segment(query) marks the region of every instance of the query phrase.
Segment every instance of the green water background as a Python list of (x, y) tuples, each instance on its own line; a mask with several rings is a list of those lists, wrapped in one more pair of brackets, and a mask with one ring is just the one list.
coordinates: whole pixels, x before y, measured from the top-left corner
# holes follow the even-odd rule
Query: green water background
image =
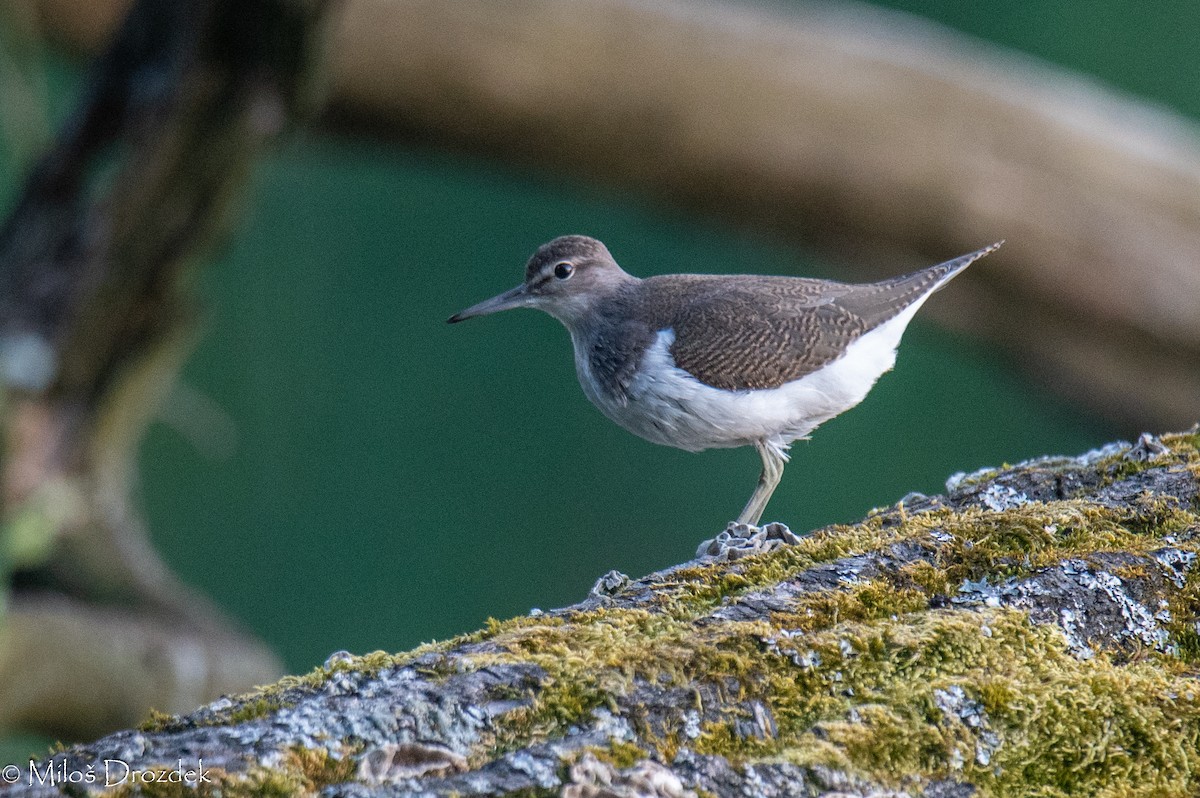
[[(141, 496), (157, 544), (176, 570), (270, 642), (294, 672), (308, 670), (334, 651), (397, 650), (478, 627), (489, 616), (502, 617), (579, 601), (597, 577), (613, 567), (635, 576), (681, 561), (739, 511), (757, 479), (758, 459), (750, 449), (691, 454), (645, 443), (612, 425), (587, 403), (576, 384), (567, 336), (552, 318), (519, 311), (450, 328), (448, 314), (517, 283), (530, 249), (559, 233), (584, 232), (604, 239), (628, 270), (643, 276), (674, 271), (788, 273), (836, 276), (825, 263), (766, 238), (615, 193), (490, 161), (405, 146), (306, 135), (268, 158), (246, 203), (246, 222), (201, 282), (207, 305), (206, 333), (184, 372), (189, 389), (213, 402), (237, 433), (231, 447), (217, 425), (206, 424), (198, 447), (172, 425), (156, 424), (143, 446)], [(800, 443), (766, 516), (801, 530), (857, 517), (910, 491), (937, 492), (949, 473), (1050, 452), (1078, 452), (1127, 432), (1075, 411), (1031, 385), (998, 353), (931, 328), (918, 319), (906, 336), (897, 365), (860, 407), (820, 429), (811, 443)], [(1083, 71), (1195, 117), (1200, 113), (1200, 16), (1192, 2), (1144, 4), (1079, 0), (995, 4), (911, 0), (888, 4)], [(54, 83), (69, 87), (74, 71), (56, 61)], [(6, 168), (4, 198), (9, 200), (18, 180)], [(954, 302), (952, 288), (932, 301)]]

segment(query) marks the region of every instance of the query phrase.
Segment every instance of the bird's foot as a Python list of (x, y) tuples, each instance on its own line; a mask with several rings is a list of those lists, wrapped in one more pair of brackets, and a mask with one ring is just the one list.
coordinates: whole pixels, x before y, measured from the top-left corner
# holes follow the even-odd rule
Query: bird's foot
[(793, 545), (802, 540), (783, 523), (774, 522), (759, 526), (735, 522), (730, 522), (725, 530), (712, 539), (704, 541), (697, 550), (696, 558), (719, 561), (733, 561), (744, 557), (769, 551), (784, 545)]
[(618, 593), (632, 581), (628, 575), (614, 569), (608, 572), (597, 580), (589, 592), (589, 597), (600, 598), (610, 597)]

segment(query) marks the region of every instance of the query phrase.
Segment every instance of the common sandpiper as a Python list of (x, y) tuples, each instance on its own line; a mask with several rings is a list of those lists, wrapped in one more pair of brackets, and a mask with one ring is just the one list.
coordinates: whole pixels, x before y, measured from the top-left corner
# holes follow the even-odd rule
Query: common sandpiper
[(578, 378), (586, 396), (604, 415), (628, 431), (653, 442), (692, 451), (751, 445), (759, 452), (763, 468), (757, 487), (735, 523), (756, 525), (781, 477), (791, 443), (808, 436), (817, 426), (860, 403), (879, 377), (894, 366), (897, 346), (908, 323), (927, 298), (975, 261), (998, 248), (1002, 242), (923, 270), (873, 283), (857, 284), (788, 276), (678, 274), (640, 279), (624, 272), (601, 241), (581, 235), (567, 235), (541, 245), (528, 261), (523, 284), (451, 316), (449, 323), (519, 307), (539, 308), (559, 320), (571, 334)]

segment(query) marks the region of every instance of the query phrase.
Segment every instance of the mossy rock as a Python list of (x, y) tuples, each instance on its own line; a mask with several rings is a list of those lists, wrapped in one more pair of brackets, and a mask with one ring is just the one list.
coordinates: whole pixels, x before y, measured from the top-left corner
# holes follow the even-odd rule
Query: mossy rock
[(695, 795), (1180, 796), (1200, 794), (1200, 570), (1194, 567), (1200, 540), (1200, 435), (1195, 430), (1067, 458), (1049, 458), (952, 479), (945, 497), (912, 496), (853, 525), (834, 526), (732, 561), (697, 560), (638, 580), (605, 579), (587, 600), (568, 608), (495, 623), (476, 633), (400, 655), (336, 656), (325, 667), (246, 696), (225, 699), (184, 717), (156, 717), (146, 727), (60, 752), (47, 762), (80, 769), (111, 758), (159, 768), (203, 758), (211, 779), (185, 794), (459, 795), (674, 796)]

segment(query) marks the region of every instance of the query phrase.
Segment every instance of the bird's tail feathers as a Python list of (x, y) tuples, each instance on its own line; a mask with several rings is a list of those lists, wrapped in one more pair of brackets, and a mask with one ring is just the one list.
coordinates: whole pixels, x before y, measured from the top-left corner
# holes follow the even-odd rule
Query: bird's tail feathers
[(930, 268), (926, 271), (936, 272), (942, 272), (930, 293), (941, 289), (954, 277), (976, 261), (997, 250), (1006, 242), (1002, 239), (988, 246)]

